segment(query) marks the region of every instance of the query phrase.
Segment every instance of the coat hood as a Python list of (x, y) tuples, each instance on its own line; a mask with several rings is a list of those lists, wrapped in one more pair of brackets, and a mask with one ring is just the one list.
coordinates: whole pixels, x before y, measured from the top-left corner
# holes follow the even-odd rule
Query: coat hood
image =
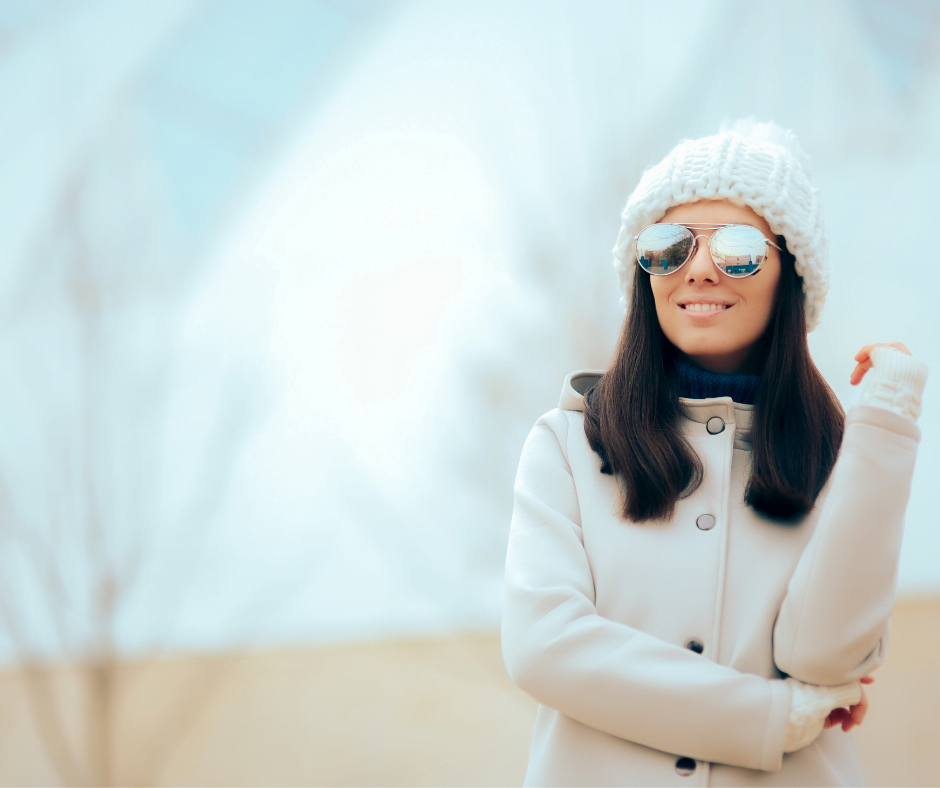
[[(716, 416), (722, 419), (725, 424), (734, 428), (735, 448), (751, 450), (750, 436), (754, 406), (735, 402), (728, 396), (701, 399), (680, 397), (679, 402), (684, 414), (690, 421), (703, 425)], [(571, 372), (565, 377), (560, 396), (558, 406), (561, 410), (583, 412), (583, 399), (586, 392), (605, 374), (606, 370), (581, 369)]]
[(598, 382), (606, 370), (575, 370), (567, 375), (563, 384), (558, 407), (563, 410), (583, 411), (583, 396), (590, 388)]

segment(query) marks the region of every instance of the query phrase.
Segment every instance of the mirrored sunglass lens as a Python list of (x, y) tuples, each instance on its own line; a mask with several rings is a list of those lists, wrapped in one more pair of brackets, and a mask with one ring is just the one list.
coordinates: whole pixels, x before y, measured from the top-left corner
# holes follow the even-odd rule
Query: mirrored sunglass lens
[(655, 275), (673, 272), (687, 260), (693, 245), (693, 236), (688, 229), (677, 225), (663, 224), (650, 226), (641, 232), (637, 241), (637, 254), (640, 265), (648, 272)]
[(763, 233), (755, 227), (739, 225), (720, 229), (713, 234), (711, 242), (712, 258), (721, 271), (730, 276), (744, 277), (756, 271), (764, 260), (768, 248)]

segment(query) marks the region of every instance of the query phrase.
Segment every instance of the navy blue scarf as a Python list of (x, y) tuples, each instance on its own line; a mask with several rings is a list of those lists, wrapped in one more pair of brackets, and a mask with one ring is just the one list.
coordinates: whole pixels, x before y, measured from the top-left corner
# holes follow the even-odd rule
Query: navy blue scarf
[(753, 404), (756, 396), (760, 376), (744, 374), (727, 374), (710, 372), (680, 358), (676, 362), (680, 383), (680, 396), (687, 398), (700, 399), (723, 396), (730, 396), (734, 402), (744, 404)]

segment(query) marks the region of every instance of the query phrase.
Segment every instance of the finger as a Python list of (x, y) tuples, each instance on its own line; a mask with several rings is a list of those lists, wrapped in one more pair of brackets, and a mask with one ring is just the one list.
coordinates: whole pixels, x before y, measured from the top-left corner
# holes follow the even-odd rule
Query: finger
[(861, 720), (856, 718), (855, 716), (851, 716), (842, 723), (842, 728), (844, 732), (850, 732), (854, 727), (858, 727), (861, 723)]
[(850, 379), (850, 385), (856, 385), (861, 381), (868, 370), (872, 368), (872, 362), (867, 358), (866, 360), (857, 364), (852, 373)]
[(875, 678), (871, 676), (867, 676), (860, 678), (859, 681), (864, 684), (870, 684), (874, 682)]
[(843, 717), (841, 715), (837, 715), (836, 712), (840, 710), (837, 709), (830, 712), (827, 716), (825, 722), (826, 727), (830, 727), (834, 725), (839, 724), (843, 721)]
[(862, 689), (862, 695), (859, 705), (858, 703), (859, 708), (854, 712), (857, 719), (857, 723), (860, 724), (866, 717), (870, 705), (867, 696)]
[(849, 712), (846, 717), (842, 723), (842, 728), (844, 732), (848, 732), (857, 725), (856, 720), (852, 712)]
[(858, 704), (853, 704), (849, 709), (848, 716), (843, 723), (843, 731), (848, 732), (854, 727), (861, 725), (864, 720), (867, 713), (868, 705), (869, 704), (863, 690), (862, 698)]
[(831, 711), (827, 718), (834, 725), (842, 723), (849, 718), (849, 710), (842, 708), (836, 708)]

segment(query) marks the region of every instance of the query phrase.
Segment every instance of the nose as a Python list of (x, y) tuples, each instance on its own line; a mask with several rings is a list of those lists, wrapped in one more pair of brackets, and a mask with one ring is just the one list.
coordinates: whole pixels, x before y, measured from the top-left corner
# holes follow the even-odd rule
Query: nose
[(718, 270), (712, 259), (709, 246), (709, 236), (703, 235), (695, 236), (696, 246), (692, 257), (685, 266), (685, 281), (690, 283), (695, 282), (708, 282), (718, 284)]

